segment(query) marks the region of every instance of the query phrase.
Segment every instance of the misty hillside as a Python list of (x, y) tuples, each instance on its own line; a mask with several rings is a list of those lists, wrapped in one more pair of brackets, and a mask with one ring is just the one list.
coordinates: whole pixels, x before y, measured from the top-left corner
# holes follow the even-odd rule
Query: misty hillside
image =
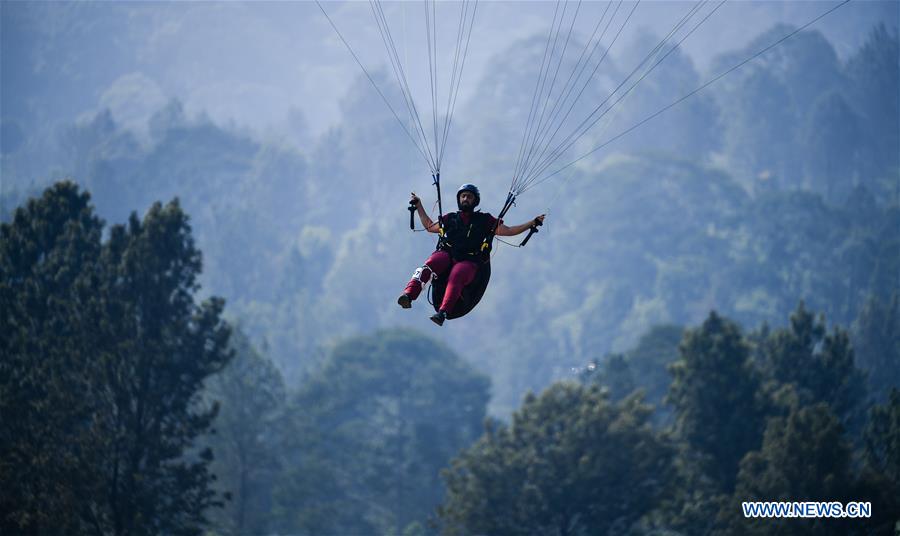
[[(806, 31), (638, 130), (522, 195), (508, 219), (512, 224), (549, 209), (548, 226), (521, 252), (497, 243), (491, 288), (471, 321), (452, 323), (439, 335), (467, 355), (472, 343), (488, 358), (472, 359), (495, 379), (495, 409), (514, 407), (525, 388), (539, 388), (614, 350), (623, 350), (654, 323), (694, 323), (714, 308), (751, 325), (777, 321), (804, 299), (832, 321), (850, 324), (870, 294), (888, 296), (896, 284), (897, 166), (897, 118), (896, 75), (885, 77), (883, 62), (897, 53), (896, 33), (876, 26), (861, 47), (843, 61), (819, 31)], [(137, 131), (106, 109), (63, 125), (5, 118), (4, 174), (4, 213), (53, 178), (72, 177), (90, 191), (99, 214), (113, 222), (156, 200), (178, 197), (189, 214), (204, 256), (205, 291), (228, 299), (228, 311), (292, 378), (307, 368), (317, 347), (350, 334), (390, 325), (428, 326), (422, 312), (402, 315), (393, 303), (406, 278), (433, 247), (430, 236), (408, 233), (404, 203), (411, 189), (433, 203), (430, 177), (378, 94), (360, 75), (341, 100), (342, 123), (296, 146), (294, 138), (274, 138), (187, 112), (179, 98), (162, 101)], [(536, 37), (497, 51), (472, 98), (460, 104), (445, 167), (444, 183), (477, 182), (484, 193), (483, 211), (499, 210), (520, 136), (518, 123), (527, 106), (545, 38)], [(682, 50), (671, 55), (628, 96), (609, 123), (598, 124), (575, 149), (592, 147), (629, 126), (791, 29), (776, 25), (740, 50), (723, 50), (703, 74)], [(601, 50), (609, 56), (573, 110), (573, 118), (585, 117), (660, 38), (645, 28), (619, 49)], [(100, 17), (61, 13), (100, 24), (123, 8), (110, 8)], [(13, 86), (3, 93), (16, 111), (18, 94)], [(389, 74), (375, 72), (382, 87), (393, 88)], [(34, 128), (53, 131), (28, 137)]]

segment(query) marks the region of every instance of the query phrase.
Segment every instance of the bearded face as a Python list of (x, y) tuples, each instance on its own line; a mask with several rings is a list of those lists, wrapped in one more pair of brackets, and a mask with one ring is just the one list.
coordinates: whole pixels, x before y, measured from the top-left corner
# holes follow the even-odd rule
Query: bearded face
[(468, 191), (464, 191), (458, 194), (458, 205), (460, 209), (464, 212), (470, 212), (474, 209), (475, 205), (475, 195)]

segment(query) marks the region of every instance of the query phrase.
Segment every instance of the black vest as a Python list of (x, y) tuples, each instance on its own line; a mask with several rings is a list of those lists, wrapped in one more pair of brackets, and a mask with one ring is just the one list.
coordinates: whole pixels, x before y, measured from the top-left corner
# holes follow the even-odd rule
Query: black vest
[(472, 212), (467, 226), (463, 221), (459, 212), (448, 214), (443, 220), (444, 235), (439, 244), (439, 249), (450, 252), (452, 258), (457, 261), (466, 260), (483, 260), (489, 257), (490, 247), (484, 248), (482, 247), (489, 234), (487, 215), (481, 212)]

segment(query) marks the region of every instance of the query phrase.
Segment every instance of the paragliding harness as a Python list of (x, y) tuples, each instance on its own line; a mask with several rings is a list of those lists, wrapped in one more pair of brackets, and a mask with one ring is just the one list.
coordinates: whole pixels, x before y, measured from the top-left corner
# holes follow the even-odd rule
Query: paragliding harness
[(478, 210), (470, 213), (469, 223), (467, 225), (459, 213), (451, 213), (443, 221), (443, 232), (438, 240), (437, 249), (447, 251), (455, 262), (469, 260), (475, 262), (490, 262), (490, 244), (487, 239), (490, 232), (487, 225), (487, 216)]
[[(463, 289), (461, 296), (451, 311), (447, 311), (447, 319), (453, 319), (463, 316), (473, 309), (482, 298), (490, 280), (491, 273), (490, 254), (494, 237), (501, 219), (514, 204), (515, 196), (510, 192), (504, 205), (493, 226), (485, 232), (486, 215), (480, 212), (472, 212), (468, 227), (457, 213), (449, 215), (446, 221), (443, 215), (440, 184), (440, 173), (435, 173), (432, 178), (437, 191), (439, 236), (436, 249), (446, 251), (451, 255), (452, 263), (468, 260), (478, 263), (478, 271), (473, 281)], [(433, 273), (429, 299), (435, 311), (439, 311), (447, 287), (449, 271), (441, 277)], [(526, 237), (518, 246), (524, 246), (534, 233), (538, 232), (537, 226), (542, 223), (536, 222), (530, 229)], [(416, 204), (410, 201), (410, 228), (414, 229), (414, 213), (416, 209)]]

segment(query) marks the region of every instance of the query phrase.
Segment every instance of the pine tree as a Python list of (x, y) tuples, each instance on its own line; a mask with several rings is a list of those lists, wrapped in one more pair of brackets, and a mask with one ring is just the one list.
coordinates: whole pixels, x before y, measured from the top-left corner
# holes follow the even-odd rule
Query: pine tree
[(760, 399), (760, 378), (749, 358), (749, 349), (737, 325), (712, 311), (701, 327), (687, 332), (680, 347), (680, 358), (670, 368), (673, 378), (667, 400), (675, 409), (674, 430), (678, 438), (685, 442), (687, 458), (695, 461), (698, 472), (713, 480), (716, 490), (729, 493), (733, 488), (739, 463), (744, 454), (759, 447), (764, 423), (764, 407)]
[(732, 499), (719, 513), (722, 534), (833, 534), (837, 535), (848, 534), (854, 525), (861, 525), (857, 520), (815, 519), (745, 519), (741, 507), (741, 501), (839, 501), (860, 500), (854, 496), (855, 478), (851, 466), (851, 448), (844, 436), (843, 428), (826, 403), (820, 403), (810, 406), (795, 406), (786, 417), (776, 417), (769, 421), (761, 448), (748, 454), (742, 461), (736, 487)]
[(93, 214), (89, 195), (70, 182), (62, 182), (46, 190), (41, 197), (16, 210), (10, 223), (0, 225), (0, 421), (0, 533), (79, 532), (85, 530), (83, 497), (93, 497), (97, 491), (94, 471), (96, 463), (97, 423), (94, 419), (93, 382), (98, 367), (95, 357), (95, 326), (83, 306), (93, 300), (98, 280), (96, 260), (100, 256), (102, 221)]
[(588, 370), (585, 375), (585, 379), (589, 378), (594, 382), (608, 390), (609, 395), (612, 401), (616, 402), (622, 400), (633, 392), (637, 387), (635, 380), (634, 374), (629, 363), (623, 354), (613, 354), (605, 357), (602, 364), (596, 372)]
[(894, 388), (889, 394), (888, 399), (884, 404), (873, 406), (869, 413), (869, 420), (864, 435), (864, 445), (863, 452), (864, 466), (856, 496), (872, 502), (873, 518), (868, 525), (872, 527), (872, 533), (887, 533), (900, 529), (900, 471), (900, 389)]
[(626, 358), (636, 382), (639, 387), (645, 389), (647, 402), (657, 407), (655, 419), (658, 423), (667, 422), (671, 419), (671, 408), (664, 406), (663, 402), (672, 380), (668, 368), (678, 357), (678, 347), (684, 333), (683, 327), (672, 325), (661, 325), (652, 328), (640, 338), (636, 347), (627, 352)]
[(870, 297), (853, 326), (853, 344), (861, 368), (866, 371), (870, 395), (876, 401), (880, 402), (886, 399), (889, 392), (892, 388), (900, 389), (900, 294), (895, 293), (891, 298), (889, 303), (885, 303), (875, 296)]
[(230, 329), (221, 318), (224, 302), (214, 297), (198, 305), (194, 302), (202, 260), (191, 236), (188, 218), (175, 200), (165, 206), (155, 203), (142, 221), (133, 213), (127, 226), (114, 225), (102, 253), (103, 274), (102, 303), (97, 303), (100, 331), (104, 378), (100, 410), (105, 426), (104, 464), (100, 469), (109, 499), (97, 506), (107, 530), (116, 533), (198, 533), (206, 522), (205, 511), (218, 503), (210, 486), (214, 478), (209, 471), (212, 451), (190, 452), (195, 441), (210, 427), (218, 407), (204, 408), (200, 405), (203, 381), (226, 365), (233, 355), (228, 346)]
[(847, 331), (836, 327), (831, 333), (827, 333), (823, 318), (816, 319), (802, 302), (790, 318), (790, 326), (785, 329), (774, 330), (763, 344), (763, 367), (769, 380), (776, 384), (793, 385), (801, 404), (827, 403), (835, 413), (847, 423), (857, 418), (859, 406), (865, 393), (863, 374), (855, 367), (854, 354)]
[(164, 206), (155, 204), (142, 221), (133, 214), (127, 226), (112, 226), (107, 242), (101, 243), (102, 223), (93, 214), (88, 195), (69, 182), (57, 184), (15, 214), (14, 221), (0, 227), (0, 249), (3, 359), (0, 363), (0, 409), (4, 419), (0, 488), (16, 491), (2, 497), (2, 527), (10, 532), (95, 532), (115, 534), (198, 534), (205, 524), (205, 511), (216, 504), (209, 467), (210, 451), (194, 451), (195, 440), (208, 429), (216, 408), (199, 408), (202, 381), (231, 359), (227, 347), (230, 331), (221, 319), (223, 300), (214, 297), (198, 306), (194, 300), (199, 288), (200, 252), (195, 248), (186, 216), (176, 201)]

